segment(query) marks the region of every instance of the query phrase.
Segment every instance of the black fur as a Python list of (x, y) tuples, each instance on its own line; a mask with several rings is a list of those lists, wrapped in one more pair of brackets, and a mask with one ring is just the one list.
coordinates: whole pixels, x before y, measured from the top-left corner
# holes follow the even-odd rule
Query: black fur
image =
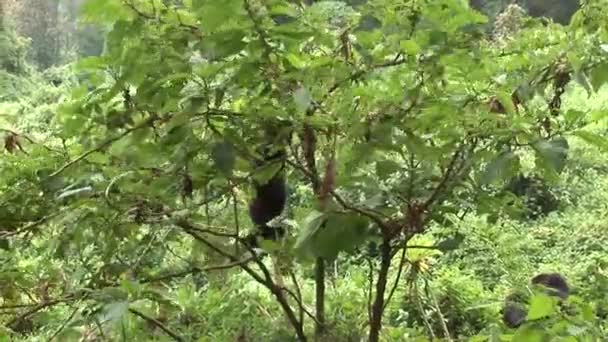
[[(268, 226), (267, 223), (281, 214), (286, 204), (287, 192), (284, 171), (284, 164), (277, 172), (267, 183), (263, 184), (253, 181), (256, 195), (249, 207), (249, 214), (252, 221), (257, 226), (257, 232), (245, 238), (245, 243), (252, 247), (257, 247), (257, 237), (267, 240), (277, 240), (283, 237), (286, 233), (284, 228), (277, 228)], [(273, 154), (266, 153), (263, 161), (257, 162), (257, 166), (263, 166), (269, 163), (277, 162), (284, 163), (285, 151), (281, 150)]]
[[(505, 325), (511, 328), (517, 328), (526, 322), (527, 310), (524, 303), (527, 301), (516, 294), (510, 294), (505, 300), (505, 304), (503, 310), (503, 316), (502, 318)], [(567, 298), (570, 293), (570, 289), (565, 278), (558, 273), (544, 273), (534, 276), (531, 280), (531, 285), (542, 285), (547, 289), (548, 295), (556, 296), (563, 300)]]
[(249, 206), (249, 214), (254, 224), (259, 227), (264, 227), (270, 221), (281, 214), (284, 208), (286, 200), (286, 189), (284, 176), (280, 174), (280, 170), (279, 173), (272, 178), (265, 184), (255, 184), (256, 196)]
[(522, 325), (525, 321), (527, 313), (527, 311), (524, 305), (515, 301), (511, 301), (508, 296), (503, 311), (503, 323), (510, 328), (517, 328)]
[(544, 273), (536, 276), (532, 278), (531, 283), (534, 285), (541, 285), (545, 287), (550, 291), (548, 295), (556, 295), (562, 299), (566, 299), (570, 293), (570, 289), (565, 278), (558, 273)]

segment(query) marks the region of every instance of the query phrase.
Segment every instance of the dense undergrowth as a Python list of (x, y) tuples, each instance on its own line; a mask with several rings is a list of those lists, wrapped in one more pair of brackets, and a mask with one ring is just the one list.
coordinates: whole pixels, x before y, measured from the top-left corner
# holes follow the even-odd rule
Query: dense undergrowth
[[(446, 328), (452, 337), (460, 339), (499, 327), (503, 300), (512, 290), (525, 284), (532, 275), (542, 272), (559, 272), (565, 275), (582, 300), (593, 304), (599, 316), (608, 317), (608, 236), (608, 167), (608, 156), (591, 147), (573, 141), (566, 170), (557, 181), (549, 186), (561, 205), (558, 210), (536, 220), (515, 220), (504, 216), (495, 221), (471, 213), (448, 228), (467, 237), (458, 250), (445, 254), (433, 250), (415, 249), (408, 251), (409, 261), (421, 263), (407, 272), (423, 272), (423, 277), (406, 287), (398, 287), (387, 311), (385, 341), (423, 340), (430, 328), (435, 336), (443, 336)], [(179, 307), (180, 314), (163, 316), (168, 325), (191, 331), (203, 341), (230, 341), (240, 335), (255, 341), (289, 341), (291, 334), (280, 310), (266, 289), (241, 272), (228, 271), (206, 274), (196, 273), (173, 283), (170, 288), (157, 288)], [(69, 66), (56, 70), (51, 78), (32, 70), (29, 76), (18, 76), (23, 87), (6, 96), (14, 98), (0, 103), (4, 126), (44, 139), (45, 144), (60, 146), (59, 134), (52, 118), (74, 82)], [(347, 255), (336, 261), (328, 290), (328, 317), (333, 335), (327, 341), (358, 341), (363, 338), (367, 315), (364, 310), (368, 300), (365, 290), (369, 285), (367, 264)], [(608, 91), (603, 91), (590, 97), (579, 87), (572, 87), (567, 91), (566, 104), (592, 111), (608, 111)], [(33, 323), (39, 329), (27, 341), (45, 340), (55, 332), (69, 312), (69, 307), (54, 309), (36, 316)], [(44, 255), (38, 255), (36, 245), (43, 247), (43, 241), (32, 240), (33, 247), (13, 256), (12, 260), (33, 271), (50, 274), (64, 267), (59, 263), (46, 264)], [(133, 317), (120, 322), (126, 336), (140, 336), (144, 332), (151, 339), (150, 328)], [(309, 277), (301, 286), (304, 298), (314, 299), (314, 281)], [(431, 232), (418, 238), (422, 244), (435, 240), (433, 233), (446, 234), (446, 227), (436, 226)], [(601, 123), (594, 128), (601, 135), (608, 127)], [(165, 340), (161, 332), (156, 331), (156, 340)], [(29, 150), (37, 145), (27, 144)], [(52, 82), (61, 79), (60, 85)]]
[[(205, 266), (219, 264), (223, 257), (191, 241), (173, 237), (174, 232), (168, 229), (160, 234), (151, 227), (140, 228), (132, 222), (116, 225), (111, 221), (115, 214), (103, 212), (104, 206), (113, 207), (109, 197), (111, 186), (128, 172), (112, 171), (105, 181), (100, 202), (79, 202), (76, 209), (70, 207), (66, 199), (79, 193), (54, 198), (72, 211), (57, 212), (58, 220), (18, 242), (1, 240), (0, 262), (5, 265), (0, 280), (0, 321), (8, 327), (0, 329), (0, 340), (45, 341), (55, 337), (65, 341), (145, 340), (150, 341), (176, 340), (164, 328), (196, 341), (297, 341), (275, 297), (261, 284), (239, 269), (204, 271)], [(386, 308), (382, 341), (474, 340), (476, 335), (490, 336), (480, 340), (502, 341), (501, 334), (508, 334), (500, 318), (504, 298), (515, 289), (524, 287), (533, 275), (543, 272), (558, 272), (564, 274), (575, 291), (571, 299), (587, 315), (587, 303), (594, 314), (584, 316), (600, 335), (608, 336), (608, 182), (608, 154), (577, 139), (570, 139), (566, 167), (559, 177), (545, 182), (558, 204), (556, 210), (534, 219), (509, 215), (519, 203), (482, 215), (472, 210), (446, 216), (442, 223), (434, 223), (423, 233), (411, 239), (404, 259), (393, 258), (388, 280), (390, 301)], [(86, 130), (70, 123), (69, 110), (73, 94), (88, 93), (87, 85), (79, 84), (73, 66), (69, 65), (40, 72), (27, 66), (21, 71), (0, 69), (0, 127), (7, 136), (18, 132), (24, 153), (7, 153), (0, 163), (2, 174), (0, 192), (4, 201), (23, 203), (20, 215), (32, 215), (54, 209), (54, 204), (27, 197), (39, 189), (31, 185), (64, 165), (99, 141), (89, 123), (82, 123)], [(323, 341), (362, 341), (367, 335), (371, 297), (370, 259), (342, 252), (337, 260), (327, 265), (326, 316), (328, 332)], [(563, 110), (588, 111), (600, 118), (608, 109), (608, 92), (605, 88), (589, 96), (583, 87), (571, 84), (564, 95)], [(25, 316), (9, 303), (34, 302), (49, 303), (62, 287), (92, 292), (87, 296)], [(314, 303), (315, 283), (313, 266), (306, 264), (290, 270), (299, 281), (301, 303)], [(89, 178), (74, 176), (81, 192), (104, 175), (95, 164), (105, 165), (116, 161), (98, 152), (85, 161), (85, 169), (94, 175)], [(289, 209), (298, 222), (312, 206), (308, 204), (313, 195), (300, 179), (292, 189), (292, 202), (302, 206)], [(159, 283), (148, 279), (174, 272), (181, 273), (187, 263), (183, 255), (204, 265)], [(227, 203), (217, 203), (211, 207), (219, 223), (225, 224), (233, 219)], [(443, 252), (431, 247), (453, 235), (464, 237), (457, 247)], [(147, 278), (138, 278), (119, 258), (130, 253)], [(522, 152), (523, 173), (534, 174), (535, 156)], [(600, 119), (591, 130), (602, 137), (608, 129), (608, 123)], [(80, 221), (92, 218), (86, 230), (73, 229)], [(81, 242), (90, 240), (110, 245), (103, 249), (93, 244), (82, 246)], [(84, 277), (91, 270), (85, 266), (97, 268), (94, 280)], [(572, 341), (578, 331), (570, 331), (561, 341)], [(314, 319), (307, 319), (305, 326), (306, 331), (314, 330)], [(264, 259), (270, 266), (282, 258), (274, 256)], [(155, 154), (151, 148), (144, 156), (124, 155), (143, 159)], [(90, 288), (80, 289), (84, 280), (96, 283)], [(237, 217), (248, 226), (246, 213), (237, 213)], [(134, 302), (116, 301), (124, 296), (138, 299)], [(56, 190), (65, 185), (42, 184)], [(152, 195), (160, 197), (164, 191), (159, 189)], [(169, 186), (159, 181), (156, 187)], [(146, 188), (134, 187), (134, 193)]]

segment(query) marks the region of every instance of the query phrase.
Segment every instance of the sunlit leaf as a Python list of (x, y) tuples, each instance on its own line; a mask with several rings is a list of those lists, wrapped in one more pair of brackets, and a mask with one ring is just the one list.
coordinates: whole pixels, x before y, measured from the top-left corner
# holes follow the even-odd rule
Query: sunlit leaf
[(531, 298), (527, 316), (527, 320), (536, 320), (547, 317), (551, 315), (555, 312), (556, 308), (556, 304), (555, 299), (550, 296), (542, 294), (537, 294)]

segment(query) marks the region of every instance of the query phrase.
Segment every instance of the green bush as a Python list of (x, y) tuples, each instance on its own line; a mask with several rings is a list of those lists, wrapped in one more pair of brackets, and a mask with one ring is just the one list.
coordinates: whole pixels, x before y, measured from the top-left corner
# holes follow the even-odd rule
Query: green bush
[(0, 69), (12, 74), (17, 74), (19, 75), (25, 73), (27, 70), (26, 56), (30, 47), (30, 40), (19, 36), (14, 31), (0, 28)]

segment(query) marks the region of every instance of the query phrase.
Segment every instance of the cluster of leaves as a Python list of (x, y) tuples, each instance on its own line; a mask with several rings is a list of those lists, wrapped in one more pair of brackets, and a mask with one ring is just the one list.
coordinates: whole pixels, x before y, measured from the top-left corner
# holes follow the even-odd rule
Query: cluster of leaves
[(8, 27), (0, 27), (0, 70), (6, 71), (6, 72), (19, 75), (27, 71), (26, 66), (26, 57), (29, 47), (29, 41), (25, 38), (18, 36), (13, 30)]
[[(481, 288), (474, 281), (434, 288), (429, 285), (429, 264), (442, 252), (454, 250), (465, 236), (453, 224), (470, 212), (495, 214), (500, 208), (489, 204), (487, 188), (504, 183), (523, 170), (523, 155), (533, 155), (533, 167), (549, 179), (557, 179), (564, 166), (569, 145), (564, 141), (573, 134), (599, 147), (608, 146), (604, 138), (583, 128), (594, 120), (581, 111), (562, 112), (560, 105), (565, 85), (574, 78), (592, 94), (608, 80), (607, 31), (599, 14), (606, 9), (602, 1), (588, 1), (569, 28), (535, 25), (525, 28), (498, 53), (482, 34), (487, 19), (456, 0), (419, 0), (400, 5), (390, 0), (376, 0), (358, 7), (321, 3), (305, 6), (279, 0), (178, 1), (90, 0), (84, 15), (111, 25), (104, 56), (83, 59), (78, 66), (90, 76), (74, 89), (71, 101), (64, 103), (48, 130), (56, 146), (29, 145), (27, 158), (17, 153), (2, 158), (0, 225), (3, 303), (17, 314), (6, 325), (16, 334), (46, 329), (51, 336), (95, 335), (110, 338), (138, 331), (125, 325), (127, 313), (149, 325), (148, 334), (162, 333), (176, 340), (213, 338), (219, 323), (192, 312), (192, 298), (204, 292), (207, 309), (244, 319), (267, 309), (256, 306), (256, 295), (275, 300), (287, 322), (255, 322), (255, 337), (306, 340), (313, 326), (319, 336), (345, 324), (337, 309), (325, 317), (324, 306), (355, 305), (369, 317), (354, 315), (362, 326), (369, 322), (369, 340), (378, 341), (384, 313), (395, 294), (408, 296), (408, 313), (418, 317), (391, 318), (389, 324), (409, 323), (411, 330), (387, 329), (385, 336), (438, 336), (458, 338), (476, 333), (484, 326), (483, 313), (460, 314)], [(288, 181), (307, 188), (293, 213), (291, 234), (283, 244), (264, 244), (274, 260), (275, 275), (269, 262), (239, 242), (247, 225), (245, 205), (248, 181), (269, 179), (277, 168), (257, 169), (250, 161), (264, 144), (286, 144)], [(378, 258), (366, 258), (370, 272), (356, 269), (360, 277), (353, 303), (335, 302), (325, 296), (324, 265), (348, 252), (353, 253), (370, 241), (378, 243)], [(240, 290), (226, 305), (216, 305), (225, 278), (248, 275), (259, 291)], [(44, 324), (38, 312), (53, 307), (52, 324)], [(361, 18), (374, 18), (380, 25), (359, 27)], [(327, 8), (341, 8), (338, 15), (327, 15)], [(262, 330), (264, 326), (280, 326), (270, 334)], [(348, 270), (334, 273), (344, 281)], [(316, 262), (313, 284), (310, 260)], [(240, 267), (245, 273), (234, 275), (233, 267)], [(203, 288), (185, 287), (189, 280)], [(314, 297), (315, 313), (308, 309)], [(455, 278), (448, 268), (446, 278)]]

